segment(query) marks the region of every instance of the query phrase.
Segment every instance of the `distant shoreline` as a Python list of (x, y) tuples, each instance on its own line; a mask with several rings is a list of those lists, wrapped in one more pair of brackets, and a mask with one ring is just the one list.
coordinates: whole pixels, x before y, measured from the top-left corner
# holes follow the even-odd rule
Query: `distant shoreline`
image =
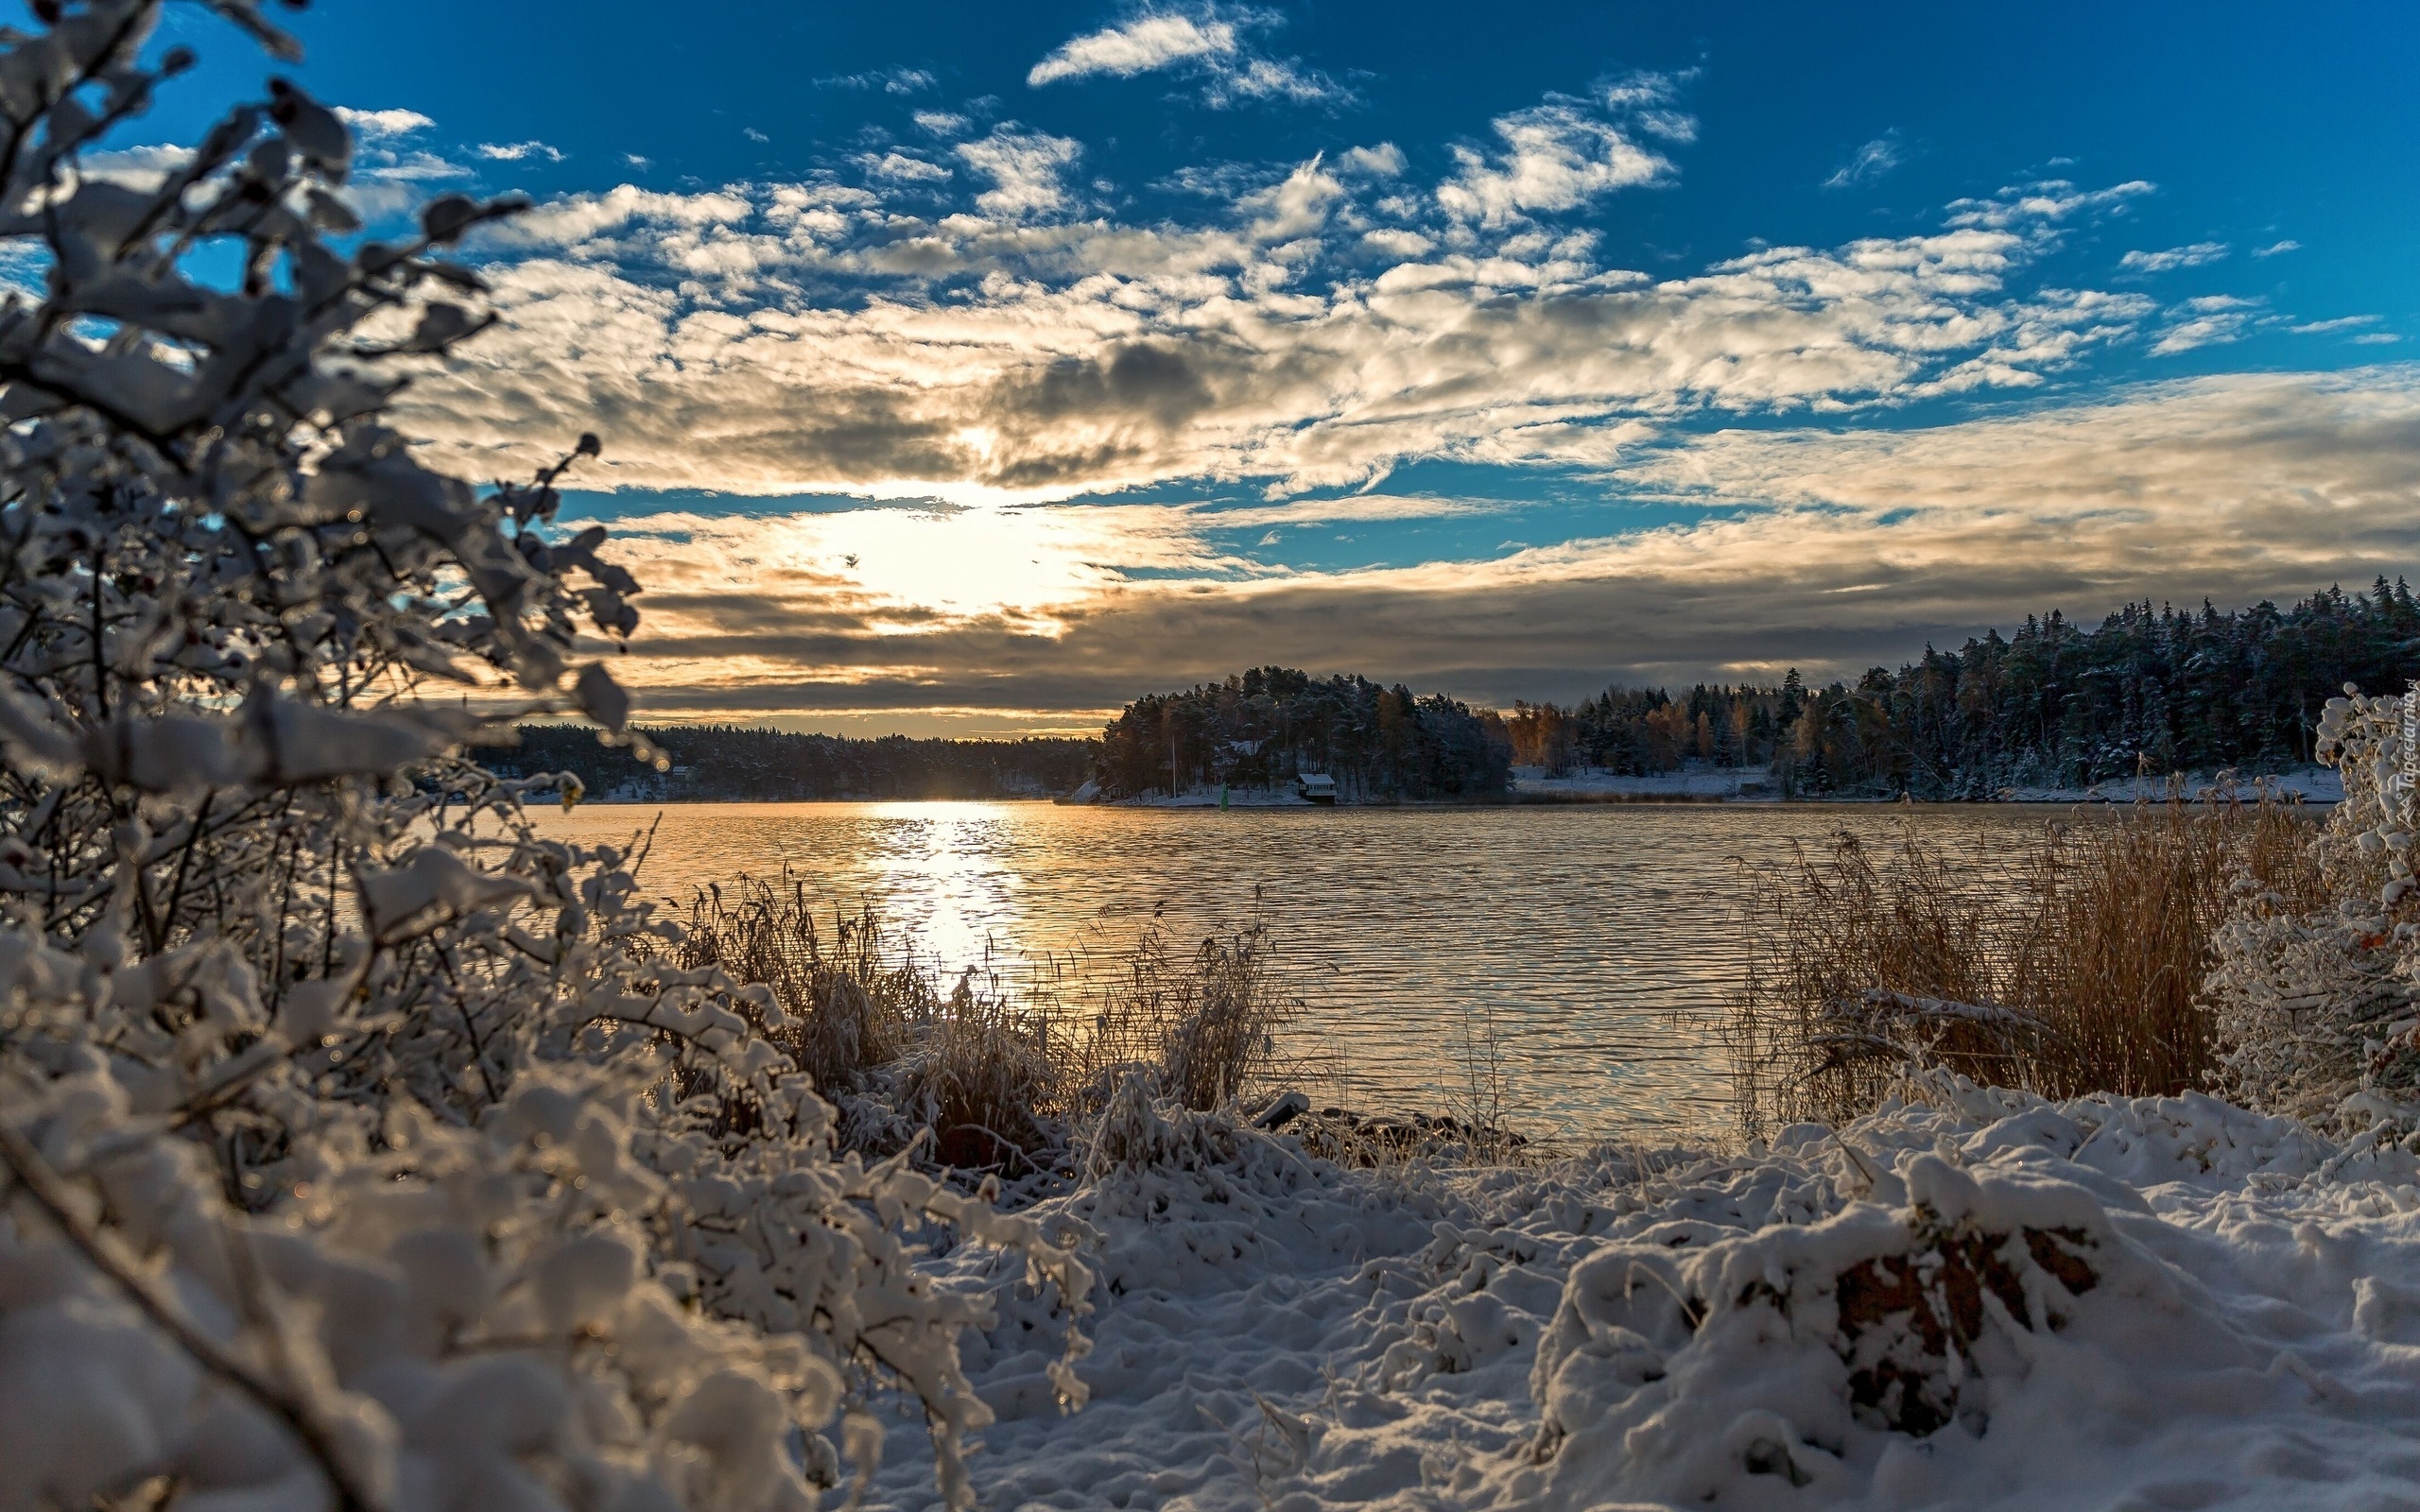
[[(2005, 787), (1990, 799), (1922, 799), (1889, 794), (1782, 796), (1767, 769), (1694, 768), (1645, 777), (1592, 773), (1549, 778), (1538, 767), (1515, 767), (1512, 790), (1499, 797), (1339, 803), (1343, 808), (1423, 810), (1623, 806), (1850, 806), (1904, 805), (1927, 808), (1961, 808), (2009, 805), (2119, 807), (2169, 801), (2172, 786), (2179, 800), (2195, 804), (2249, 799), (2263, 791), (2314, 806), (2329, 806), (2342, 799), (2342, 779), (2331, 767), (2302, 766), (2276, 773), (2241, 775), (2183, 774), (2176, 778), (2129, 779), (2083, 787)], [(645, 807), (748, 806), (791, 803), (1035, 803), (1132, 811), (1308, 810), (1323, 809), (1287, 788), (1198, 786), (1175, 797), (1158, 794), (1114, 799), (1088, 798), (1089, 783), (1070, 796), (1029, 793), (976, 798), (915, 798), (877, 795), (785, 799), (721, 799), (634, 793), (627, 788), (595, 795), (584, 800), (591, 805)]]
[[(1224, 812), (1245, 813), (1393, 812), (1477, 811), (1525, 808), (1686, 808), (1785, 809), (1899, 807), (1927, 810), (2080, 807), (2116, 809), (2166, 803), (2164, 795), (2031, 795), (1974, 799), (1922, 800), (1880, 796), (1804, 797), (1788, 799), (1672, 794), (1516, 794), (1495, 799), (1458, 799), (1320, 805), (1306, 803), (1231, 802)], [(974, 804), (1078, 808), (1132, 813), (1183, 813), (1221, 812), (1219, 804), (1119, 801), (1075, 804), (1046, 797), (940, 798), (858, 797), (802, 799), (740, 799), (649, 798), (612, 795), (583, 799), (578, 807), (650, 809), (722, 807), (826, 806), (878, 804)], [(2341, 797), (2296, 792), (2289, 796), (2312, 808), (2332, 807)], [(2204, 806), (2228, 799), (2204, 793), (2180, 799), (2189, 806)]]

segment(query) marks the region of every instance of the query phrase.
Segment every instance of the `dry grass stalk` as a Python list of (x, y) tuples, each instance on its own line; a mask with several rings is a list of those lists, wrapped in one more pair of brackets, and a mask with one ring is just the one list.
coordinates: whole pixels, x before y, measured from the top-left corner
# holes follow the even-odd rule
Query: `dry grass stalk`
[(908, 1051), (910, 1025), (937, 1017), (943, 1005), (929, 974), (911, 956), (891, 951), (880, 922), (870, 907), (856, 918), (835, 917), (827, 938), (807, 901), (804, 884), (786, 876), (780, 886), (742, 876), (728, 894), (718, 885), (697, 896), (678, 959), (685, 969), (717, 964), (740, 981), (769, 986), (790, 1019), (788, 1025), (768, 1033), (826, 1093), (863, 1091), (875, 1070), (897, 1061)]
[(996, 1169), (1011, 1177), (1038, 1168), (1044, 1151), (1064, 1137), (1066, 1122), (1095, 1120), (1120, 1083), (1137, 1072), (1155, 1095), (1201, 1112), (1230, 1107), (1254, 1089), (1275, 1062), (1277, 1031), (1300, 1005), (1277, 988), (1270, 931), (1264, 921), (1182, 952), (1157, 922), (1148, 923), (1109, 971), (1098, 960), (1051, 959), (1027, 973), (1023, 1001), (1012, 1001), (996, 974), (969, 970), (945, 992), (931, 968), (888, 932), (872, 910), (819, 922), (803, 882), (786, 875), (778, 885), (745, 878), (698, 894), (677, 958), (684, 968), (717, 964), (739, 980), (770, 987), (789, 1022), (763, 1032), (843, 1107), (843, 1142), (881, 1154), (904, 1145), (920, 1126), (932, 1129), (932, 1158), (960, 1171)]
[(1730, 1031), (1741, 1110), (1754, 1134), (1773, 1121), (1844, 1122), (1899, 1089), (1910, 1065), (1942, 1065), (1977, 1080), (2069, 1097), (2094, 1091), (2165, 1094), (2204, 1086), (2216, 1059), (2209, 1015), (2197, 1000), (2232, 896), (2247, 888), (2296, 900), (2322, 895), (2308, 851), (2308, 825), (2290, 805), (2265, 799), (2196, 808), (2171, 804), (2048, 826), (2014, 855), (1957, 858), (1910, 832), (1879, 852), (1842, 831), (1821, 857), (1800, 851), (1791, 866), (1757, 875), (1748, 911), (1751, 971)]
[(942, 1163), (964, 1171), (1003, 1167), (1011, 1175), (1038, 1167), (1035, 1157), (1053, 1141), (1045, 1120), (1061, 1105), (1062, 1070), (1053, 1061), (1046, 1021), (1015, 1012), (1000, 999), (977, 994), (970, 971), (936, 1014), (914, 1026), (912, 1047), (891, 1073), (892, 1105), (908, 1121), (934, 1130), (933, 1156)]
[(1129, 954), (1119, 978), (1093, 994), (1092, 1034), (1068, 1044), (1077, 1084), (1093, 1102), (1115, 1086), (1127, 1069), (1140, 1065), (1156, 1068), (1160, 1093), (1188, 1109), (1207, 1112), (1241, 1098), (1276, 1057), (1276, 1033), (1301, 1005), (1279, 989), (1272, 968), (1273, 946), (1265, 921), (1223, 936), (1207, 936), (1191, 952), (1180, 954), (1160, 924), (1147, 924)]

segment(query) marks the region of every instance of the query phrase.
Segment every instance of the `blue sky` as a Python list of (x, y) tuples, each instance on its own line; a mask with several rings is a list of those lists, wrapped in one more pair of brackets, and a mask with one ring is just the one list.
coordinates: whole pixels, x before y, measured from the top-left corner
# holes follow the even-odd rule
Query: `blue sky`
[[(2420, 10), (2384, 6), (1699, 7), (1463, 5), (649, 7), (434, 3), (402, 25), (370, 8), (327, 6), (301, 17), (306, 88), (361, 112), (363, 208), (382, 215), (443, 188), (524, 189), (539, 209), (471, 250), (495, 276), (505, 323), (414, 390), (405, 419), (452, 466), (493, 476), (593, 428), (608, 451), (578, 509), (614, 524), (651, 594), (631, 673), (651, 713), (842, 730), (990, 733), (1086, 728), (1131, 695), (1269, 661), (1398, 679), (1492, 703), (1645, 682), (1853, 672), (2050, 607), (2095, 614), (2132, 597), (2250, 601), (2406, 569), (2420, 523), (2420, 373), (2412, 370)], [(123, 145), (190, 141), (210, 104), (266, 72), (250, 49), (196, 14), (176, 23), (206, 60)]]

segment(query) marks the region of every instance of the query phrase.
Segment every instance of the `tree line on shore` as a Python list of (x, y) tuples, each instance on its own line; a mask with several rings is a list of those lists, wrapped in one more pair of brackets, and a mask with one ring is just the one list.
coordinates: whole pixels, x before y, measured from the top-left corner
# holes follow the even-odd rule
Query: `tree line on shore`
[(2369, 592), (2324, 591), (2283, 610), (2266, 602), (2240, 611), (2131, 604), (2089, 628), (2051, 610), (2003, 637), (1996, 628), (1946, 653), (1928, 646), (1916, 662), (1812, 687), (1792, 669), (1777, 685), (1697, 685), (1682, 693), (1616, 685), (1572, 705), (1519, 702), (1503, 713), (1347, 676), (1323, 679), (1265, 667), (1184, 692), (1137, 698), (1107, 728), (1096, 772), (1111, 797), (1164, 792), (1204, 782), (1274, 783), (1301, 769), (1332, 772), (1349, 798), (1418, 799), (1501, 795), (1512, 765), (1647, 777), (1698, 766), (1767, 769), (1784, 796), (1893, 796), (1942, 800), (1990, 799), (2008, 787), (2072, 787), (2173, 772), (2273, 771), (2312, 761), (2312, 727), (2324, 704), (2349, 681), (2370, 691), (2402, 689), (2420, 670), (2420, 604), (2405, 582), (2379, 578)]
[(989, 799), (1049, 797), (1076, 788), (1092, 773), (1098, 741), (1036, 737), (1011, 741), (846, 737), (718, 725), (646, 727), (636, 731), (663, 758), (663, 770), (623, 747), (602, 747), (591, 730), (572, 725), (526, 725), (512, 746), (480, 751), (482, 761), (502, 776), (520, 777), (556, 771), (575, 771), (595, 796), (642, 800), (781, 801), (837, 799)]
[(2282, 610), (2270, 603), (2232, 611), (2131, 604), (2090, 628), (2053, 611), (1901, 665), (1812, 687), (1790, 670), (1778, 684), (1699, 684), (1682, 692), (1617, 685), (1569, 705), (1520, 702), (1505, 713), (1358, 677), (1263, 666), (1193, 688), (1135, 698), (1094, 739), (985, 741), (861, 739), (718, 725), (643, 729), (667, 770), (568, 726), (524, 726), (518, 746), (489, 753), (505, 775), (573, 769), (597, 793), (647, 799), (996, 799), (1061, 795), (1091, 782), (1107, 799), (1169, 794), (1210, 784), (1282, 788), (1303, 770), (1332, 774), (1345, 802), (1483, 799), (1506, 794), (1516, 764), (1563, 777), (1585, 770), (1645, 777), (1696, 767), (1763, 769), (1784, 796), (1909, 796), (1927, 800), (1986, 799), (2010, 787), (2072, 787), (2173, 772), (2271, 771), (2308, 762), (2317, 713), (2346, 683), (2393, 692), (2420, 675), (2420, 604), (2406, 583), (2381, 578), (2366, 593), (2329, 589)]
[(1769, 766), (1783, 793), (1798, 796), (1907, 794), (1921, 799), (1985, 799), (2011, 786), (2070, 787), (2175, 772), (2273, 771), (2312, 761), (2313, 726), (2325, 701), (2352, 682), (2368, 691), (2401, 691), (2420, 670), (2420, 604), (2404, 581), (2380, 579), (2366, 593), (2329, 589), (2282, 610), (2267, 602), (2235, 612), (2131, 604), (2089, 629), (2056, 612), (2029, 618), (2011, 637), (1993, 630), (1951, 652), (1928, 647), (1915, 662), (1811, 688), (1791, 671), (1777, 687), (1699, 685), (1675, 697), (1659, 689), (1616, 688), (1572, 706), (1517, 704), (1504, 723), (1517, 761), (1563, 773), (1582, 766), (1635, 775), (1676, 770), (1693, 759), (1716, 766)]

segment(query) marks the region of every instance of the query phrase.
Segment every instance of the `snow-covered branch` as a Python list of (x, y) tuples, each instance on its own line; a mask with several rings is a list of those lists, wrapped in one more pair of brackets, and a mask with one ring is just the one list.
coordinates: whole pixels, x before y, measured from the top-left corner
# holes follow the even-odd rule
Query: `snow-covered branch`
[[(761, 1027), (781, 1012), (765, 991), (669, 958), (676, 929), (640, 898), (625, 854), (541, 839), (521, 804), (579, 799), (570, 778), (498, 780), (458, 754), (491, 718), (580, 714), (621, 740), (630, 701), (600, 660), (636, 627), (638, 586), (597, 530), (558, 528), (559, 485), (603, 448), (585, 435), (527, 482), (480, 487), (430, 471), (382, 417), (403, 360), (439, 359), (492, 322), (481, 280), (444, 249), (519, 202), (441, 197), (402, 238), (370, 239), (344, 198), (354, 145), (341, 117), (288, 81), (232, 109), (156, 187), (86, 171), (81, 154), (194, 61), (184, 47), (154, 48), (160, 0), (43, 0), (33, 31), (0, 29), (0, 233), (43, 284), (0, 295), (0, 1512), (166, 1486), (164, 1504), (804, 1508), (839, 1471), (821, 1430), (873, 1391), (904, 1389), (925, 1404), (948, 1500), (972, 1501), (959, 1437), (989, 1420), (958, 1366), (958, 1338), (988, 1307), (915, 1274), (912, 1232), (932, 1224), (1016, 1255), (1079, 1315), (1092, 1277), (1069, 1247), (910, 1169), (832, 1158), (830, 1108)], [(294, 49), (251, 0), (209, 6), (278, 57)], [(1082, 1394), (1065, 1360), (1054, 1374), (1069, 1406)]]

